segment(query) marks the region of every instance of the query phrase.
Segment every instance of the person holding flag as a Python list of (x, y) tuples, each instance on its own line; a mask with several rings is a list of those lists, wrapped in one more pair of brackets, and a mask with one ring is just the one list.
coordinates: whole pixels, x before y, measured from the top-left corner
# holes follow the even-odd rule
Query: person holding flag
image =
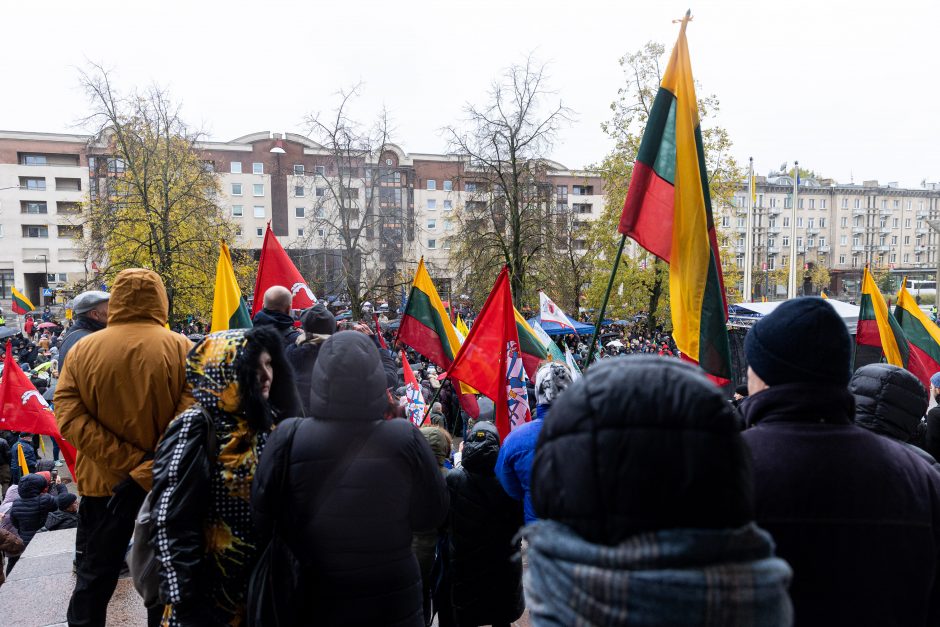
[(540, 318), (542, 322), (554, 322), (565, 328), (569, 328), (576, 333), (572, 324), (568, 316), (542, 291), (539, 292), (540, 304)]

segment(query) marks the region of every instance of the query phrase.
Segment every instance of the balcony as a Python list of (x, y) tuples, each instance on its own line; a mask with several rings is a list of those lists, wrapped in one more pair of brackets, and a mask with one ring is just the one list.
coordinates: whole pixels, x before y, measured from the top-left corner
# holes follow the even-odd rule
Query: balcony
[(860, 253), (865, 251), (865, 246), (859, 245), (853, 245), (851, 249), (852, 253)]
[(737, 253), (741, 254), (745, 253), (746, 247), (744, 246), (735, 246), (734, 249), (735, 253)]
[(917, 253), (921, 253), (926, 251), (928, 247), (921, 245), (919, 245), (914, 247), (914, 251)]
[(878, 211), (879, 214), (883, 216), (888, 216), (892, 215), (893, 211), (892, 209), (888, 208), (880, 208)]
[(819, 234), (820, 230), (819, 228), (815, 227), (810, 227), (806, 229), (806, 233), (812, 235), (814, 235)]
[(738, 226), (734, 229), (737, 233), (742, 234), (746, 234), (747, 230), (748, 229), (744, 226)]
[(781, 214), (782, 210), (781, 208), (777, 207), (770, 207), (772, 208), (768, 208), (768, 214), (771, 216), (775, 216)]
[(890, 246), (884, 245), (878, 245), (875, 249), (879, 252), (887, 252), (890, 250)]
[(919, 228), (914, 231), (918, 235), (924, 235), (929, 233), (931, 229), (925, 228)]
[(831, 247), (828, 245), (820, 245), (817, 249), (819, 253), (828, 253), (831, 251)]
[(735, 209), (735, 213), (739, 215), (744, 215), (746, 216), (748, 211), (747, 207), (736, 207)]
[(867, 214), (868, 210), (863, 208), (855, 208), (851, 211), (853, 215), (863, 215)]
[(860, 234), (865, 232), (866, 228), (867, 227), (861, 226), (853, 226), (852, 229), (852, 233), (856, 234)]
[(929, 217), (929, 211), (925, 210), (920, 210), (916, 212), (916, 217), (919, 219), (925, 219)]
[(776, 255), (780, 253), (780, 249), (776, 246), (772, 246), (767, 248), (767, 253), (770, 255)]
[(770, 226), (772, 227), (768, 227), (768, 232), (771, 234), (777, 234), (781, 233), (781, 227), (777, 226)]
[(796, 251), (799, 254), (805, 253), (806, 251), (806, 247), (804, 246), (797, 246)]

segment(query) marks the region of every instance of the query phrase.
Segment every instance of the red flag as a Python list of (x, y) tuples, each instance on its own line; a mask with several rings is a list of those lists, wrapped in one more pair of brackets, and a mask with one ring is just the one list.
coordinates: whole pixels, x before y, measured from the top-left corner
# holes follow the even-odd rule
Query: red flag
[(506, 437), (512, 429), (530, 420), (524, 373), (511, 293), (509, 285), (508, 267), (503, 267), (488, 298), (447, 373), (448, 377), (466, 383), (494, 401), (496, 416), (495, 423), (502, 439)]
[(72, 475), (77, 480), (74, 468), (76, 449), (62, 438), (53, 412), (17, 363), (13, 360), (10, 341), (6, 345), (2, 377), (0, 381), (0, 429), (25, 432), (49, 436), (56, 441)]
[(279, 285), (289, 289), (293, 296), (292, 309), (305, 309), (314, 305), (317, 301), (314, 295), (284, 249), (274, 235), (269, 223), (266, 230), (255, 283), (252, 316), (262, 309), (264, 293), (268, 288)]
[(373, 314), (373, 316), (375, 327), (375, 331), (381, 348), (388, 349), (388, 346), (384, 337), (382, 333), (379, 321), (379, 318), (377, 314)]
[(415, 426), (423, 426), (427, 416), (426, 405), (421, 389), (407, 359), (403, 349), (400, 353), (402, 361), (402, 365), (406, 390), (406, 397), (408, 402), (406, 408), (406, 414)]

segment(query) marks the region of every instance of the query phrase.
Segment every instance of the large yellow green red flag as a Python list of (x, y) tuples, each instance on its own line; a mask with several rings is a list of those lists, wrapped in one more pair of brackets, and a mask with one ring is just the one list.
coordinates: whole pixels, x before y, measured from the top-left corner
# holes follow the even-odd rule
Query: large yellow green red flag
[(928, 390), (930, 386), (930, 377), (935, 373), (940, 371), (940, 329), (920, 308), (915, 299), (908, 291), (904, 281), (898, 295), (897, 304), (894, 311), (894, 317), (897, 321), (909, 343), (910, 352), (916, 359), (909, 359), (907, 368), (918, 377)]
[(918, 359), (911, 354), (909, 343), (897, 320), (892, 316), (885, 300), (867, 267), (864, 270), (857, 327), (856, 340), (857, 345), (880, 347), (887, 363), (907, 369), (913, 356), (917, 368)]
[(674, 339), (684, 358), (698, 362), (707, 373), (724, 381), (731, 378), (730, 350), (726, 326), (727, 312), (716, 232), (712, 213), (698, 109), (686, 36), (689, 13), (681, 24), (679, 35), (653, 105), (635, 163), (618, 230), (670, 264), (670, 301)]
[[(444, 370), (449, 368), (460, 349), (461, 341), (452, 323), (429, 274), (422, 256), (416, 271), (405, 311), (403, 312), (397, 338)], [(475, 418), (479, 416), (479, 408), (474, 395), (474, 390), (464, 383), (457, 383), (458, 395), (461, 405), (466, 412)]]
[(246, 304), (242, 297), (241, 292), (236, 279), (229, 249), (225, 242), (221, 242), (219, 259), (217, 265), (213, 306), (211, 324), (211, 331), (216, 332), (231, 329), (252, 327), (251, 317)]

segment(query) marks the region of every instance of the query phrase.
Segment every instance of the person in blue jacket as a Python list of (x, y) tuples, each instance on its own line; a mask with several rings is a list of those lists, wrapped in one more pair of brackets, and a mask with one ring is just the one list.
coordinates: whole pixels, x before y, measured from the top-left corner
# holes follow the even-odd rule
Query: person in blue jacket
[(549, 362), (542, 365), (537, 372), (535, 386), (536, 405), (533, 420), (513, 430), (505, 439), (499, 453), (495, 471), (500, 483), (509, 496), (523, 502), (525, 522), (527, 524), (538, 520), (532, 505), (530, 484), (531, 470), (537, 441), (545, 418), (551, 406), (572, 381), (570, 372), (566, 366), (558, 362)]

